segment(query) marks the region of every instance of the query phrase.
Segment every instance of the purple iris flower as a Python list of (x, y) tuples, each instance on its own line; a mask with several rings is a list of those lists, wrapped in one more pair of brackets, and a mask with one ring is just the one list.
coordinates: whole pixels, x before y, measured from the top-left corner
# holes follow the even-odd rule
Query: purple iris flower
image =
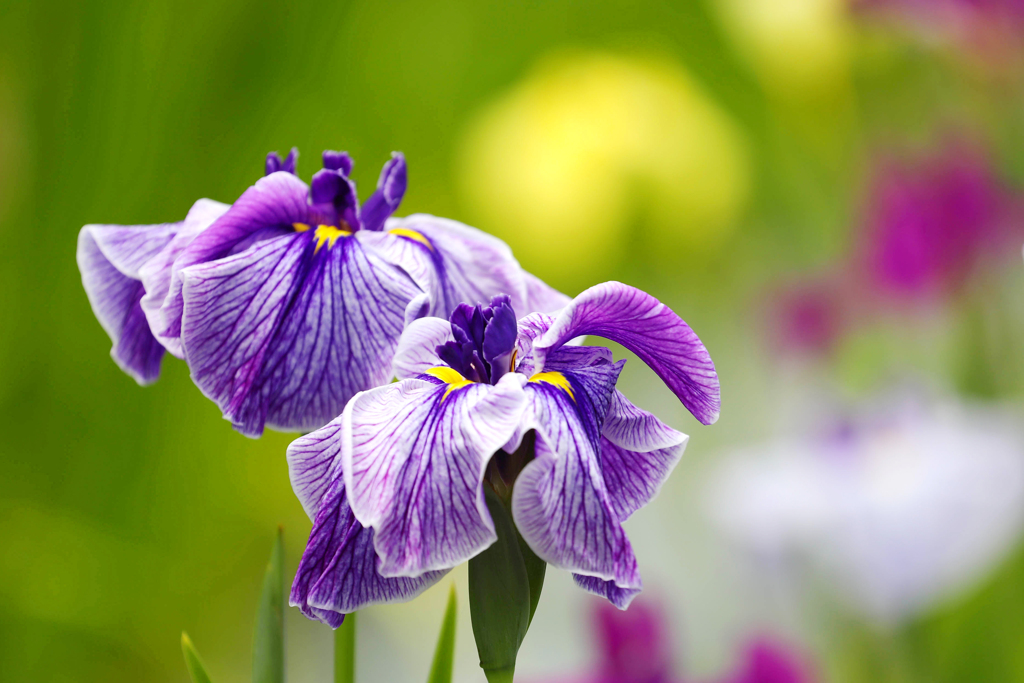
[(151, 331), (149, 314), (158, 312), (151, 304), (161, 292), (166, 293), (169, 283), (168, 277), (174, 257), (191, 238), (208, 227), (227, 210), (229, 206), (207, 199), (201, 199), (194, 204), (183, 222), (135, 226), (107, 225), (86, 225), (79, 233), (77, 259), (86, 293), (96, 316), (113, 342), (111, 354), (117, 364), (140, 384), (150, 384), (158, 378), (165, 347), (179, 357), (183, 356), (179, 345), (173, 348)]
[[(100, 244), (98, 226), (84, 228), (79, 260), (94, 308), (115, 341), (115, 353), (123, 367), (139, 367), (135, 375), (151, 382), (157, 375), (162, 348), (187, 360), (194, 382), (244, 435), (259, 436), (266, 425), (282, 430), (309, 431), (336, 417), (353, 394), (389, 382), (392, 356), (405, 323), (425, 315), (447, 315), (462, 301), (485, 302), (498, 292), (509, 292), (515, 305), (527, 310), (552, 311), (569, 300), (521, 269), (504, 242), (465, 225), (426, 215), (391, 218), (404, 196), (407, 178), (405, 159), (397, 152), (384, 166), (375, 193), (360, 207), (350, 174), (354, 162), (345, 152), (323, 153), (323, 167), (308, 186), (295, 175), (297, 150), (284, 159), (272, 152), (265, 161), (267, 174), (228, 208), (218, 204), (217, 220), (140, 229), (111, 226), (111, 236)], [(121, 232), (136, 239), (122, 249), (132, 256), (102, 261), (109, 242), (128, 240)], [(108, 293), (105, 277), (135, 281), (131, 294)], [(128, 323), (107, 322), (118, 315), (127, 320), (121, 308), (134, 312)]]
[(630, 403), (615, 387), (624, 361), (614, 362), (609, 349), (571, 345), (580, 335), (598, 335), (620, 343), (646, 361), (700, 422), (711, 425), (719, 415), (719, 383), (713, 362), (697, 335), (672, 311), (645, 292), (612, 281), (585, 290), (554, 316), (535, 312), (517, 320), (508, 295), (494, 298), (489, 306), (459, 305), (448, 320), (428, 316), (412, 322), (403, 335), (393, 362), (397, 382), (355, 395), (338, 419), (290, 444), (288, 458), (293, 488), (315, 524), (293, 585), (291, 602), (309, 616), (337, 626), (344, 615), (370, 603), (410, 599), (450, 569), (478, 554), (496, 541), (495, 527), (485, 504), (485, 483), (507, 501), (520, 534), (535, 554), (548, 563), (572, 571), (577, 584), (624, 609), (642, 587), (636, 560), (621, 523), (653, 498), (683, 452), (688, 437)]

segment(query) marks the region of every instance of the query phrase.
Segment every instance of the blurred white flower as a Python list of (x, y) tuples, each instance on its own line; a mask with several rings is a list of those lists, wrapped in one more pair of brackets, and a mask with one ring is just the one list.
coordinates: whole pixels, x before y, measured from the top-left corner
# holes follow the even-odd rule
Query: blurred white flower
[(591, 280), (621, 257), (631, 239), (628, 231), (639, 223), (655, 232), (659, 253), (678, 254), (678, 248), (714, 248), (733, 227), (748, 195), (749, 160), (741, 134), (726, 113), (706, 95), (681, 65), (664, 59), (631, 58), (600, 53), (574, 53), (546, 59), (522, 82), (484, 109), (467, 131), (459, 161), (459, 184), (474, 224), (507, 240), (525, 265), (541, 276)]
[(840, 601), (870, 619), (888, 626), (934, 605), (937, 601), (970, 587), (1004, 557), (1019, 537), (1024, 519), (1024, 442), (1017, 418), (996, 409), (964, 406), (951, 401), (934, 405), (904, 399), (885, 410), (870, 410), (822, 437), (782, 440), (734, 454), (720, 465), (710, 489), (710, 513), (731, 538), (758, 557), (778, 566), (806, 568), (833, 590)]

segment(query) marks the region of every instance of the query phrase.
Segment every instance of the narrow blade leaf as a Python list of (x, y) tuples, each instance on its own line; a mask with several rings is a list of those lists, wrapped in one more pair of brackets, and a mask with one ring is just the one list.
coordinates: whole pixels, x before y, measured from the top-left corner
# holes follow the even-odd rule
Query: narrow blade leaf
[(517, 653), (529, 626), (531, 607), (531, 595), (529, 578), (519, 545), (518, 536), (510, 515), (501, 501), (488, 486), (485, 490), (486, 500), (498, 537), (497, 542), (469, 561), (469, 587), (472, 624), (481, 666), (489, 680), (510, 680), (515, 667)]
[(356, 618), (356, 612), (345, 615), (343, 623), (334, 631), (334, 683), (355, 683), (355, 662)]
[(454, 585), (452, 584), (435, 652), (428, 683), (451, 683), (453, 672), (453, 662), (456, 630), (457, 604), (456, 594)]
[(187, 669), (193, 683), (211, 683), (211, 679), (206, 672), (204, 666), (187, 633), (182, 632), (181, 643), (183, 653)]
[(257, 612), (257, 618), (253, 643), (253, 683), (284, 683), (284, 613), (283, 530), (279, 528), (277, 536), (265, 574)]

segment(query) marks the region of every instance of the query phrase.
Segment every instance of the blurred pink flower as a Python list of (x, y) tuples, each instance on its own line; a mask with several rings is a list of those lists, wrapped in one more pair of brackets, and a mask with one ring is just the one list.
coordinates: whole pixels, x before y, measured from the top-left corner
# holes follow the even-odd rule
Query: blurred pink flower
[(803, 355), (818, 355), (827, 353), (832, 349), (845, 329), (847, 322), (847, 314), (842, 283), (832, 278), (823, 276), (809, 276), (802, 279), (792, 280), (773, 289), (764, 308), (767, 312), (767, 325), (774, 343), (781, 350)]
[(955, 292), (984, 258), (992, 255), (1008, 238), (1010, 196), (998, 179), (987, 155), (976, 145), (955, 139), (918, 159), (910, 161), (884, 157), (877, 162), (869, 188), (861, 250), (862, 262), (857, 265), (857, 275), (874, 294), (906, 300), (921, 300)]
[[(604, 602), (595, 603), (593, 623), (596, 631), (598, 655), (595, 670), (588, 676), (572, 679), (577, 683), (691, 683), (684, 677), (676, 674), (671, 643), (664, 613), (649, 600), (637, 599), (626, 611), (619, 610)], [(713, 683), (814, 683), (815, 679), (806, 663), (790, 649), (771, 639), (759, 637), (751, 640), (744, 646), (743, 660), (730, 672)]]

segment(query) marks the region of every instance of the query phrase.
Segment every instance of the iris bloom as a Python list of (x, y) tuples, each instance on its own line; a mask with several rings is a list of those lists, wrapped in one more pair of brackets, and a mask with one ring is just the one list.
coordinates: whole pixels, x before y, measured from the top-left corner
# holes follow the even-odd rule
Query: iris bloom
[(488, 307), (459, 306), (448, 320), (430, 317), (413, 322), (403, 336), (393, 363), (397, 382), (356, 395), (332, 423), (293, 442), (287, 451), (293, 487), (315, 525), (293, 585), (291, 601), (308, 615), (336, 626), (344, 615), (370, 603), (409, 599), (453, 567), (475, 556), (496, 541), (495, 527), (485, 504), (485, 483), (509, 502), (518, 531), (535, 554), (550, 564), (572, 571), (578, 584), (624, 608), (642, 588), (637, 563), (620, 523), (652, 499), (682, 454), (688, 438), (632, 404), (614, 387), (624, 361), (614, 363), (609, 349), (570, 345), (580, 335), (599, 335), (622, 344), (646, 362), (700, 421), (708, 425), (719, 417), (719, 383), (711, 358), (694, 332), (669, 308), (637, 289), (613, 282), (589, 288), (554, 316), (534, 313), (517, 320), (508, 296), (497, 296)]
[[(406, 190), (406, 163), (398, 153), (383, 168), (376, 192), (360, 207), (350, 175), (353, 160), (345, 153), (324, 152), (323, 166), (308, 186), (295, 175), (296, 151), (283, 160), (273, 153), (267, 157), (266, 176), (249, 189), (211, 223), (188, 223), (177, 234), (161, 225), (149, 229), (117, 228), (134, 239), (123, 238), (126, 258), (102, 260), (104, 242), (94, 249), (98, 227), (84, 228), (79, 258), (87, 288), (99, 293), (90, 298), (101, 321), (125, 316), (120, 298), (110, 304), (102, 278), (139, 280), (132, 293), (150, 326), (145, 348), (135, 350), (123, 329), (136, 330), (127, 323), (103, 323), (115, 340), (116, 358), (140, 356), (146, 381), (157, 378), (161, 350), (153, 340), (188, 362), (194, 382), (244, 435), (259, 436), (267, 424), (280, 430), (305, 431), (317, 428), (338, 415), (353, 394), (390, 381), (391, 360), (405, 323), (425, 315), (448, 315), (459, 301), (486, 301), (498, 292), (510, 292), (515, 304), (529, 310), (554, 310), (569, 300), (521, 269), (504, 242), (462, 224), (425, 215), (391, 218)], [(130, 325), (142, 326), (142, 317), (134, 313)]]
[(802, 581), (808, 568), (848, 606), (876, 623), (892, 625), (926, 610), (944, 597), (975, 584), (1012, 549), (1024, 529), (1024, 442), (1017, 417), (990, 409), (964, 407), (954, 402), (932, 406), (912, 399), (895, 403), (876, 399), (873, 411), (847, 419), (837, 433), (773, 442), (723, 460), (708, 502), (714, 518), (739, 546), (785, 572), (780, 578)]

